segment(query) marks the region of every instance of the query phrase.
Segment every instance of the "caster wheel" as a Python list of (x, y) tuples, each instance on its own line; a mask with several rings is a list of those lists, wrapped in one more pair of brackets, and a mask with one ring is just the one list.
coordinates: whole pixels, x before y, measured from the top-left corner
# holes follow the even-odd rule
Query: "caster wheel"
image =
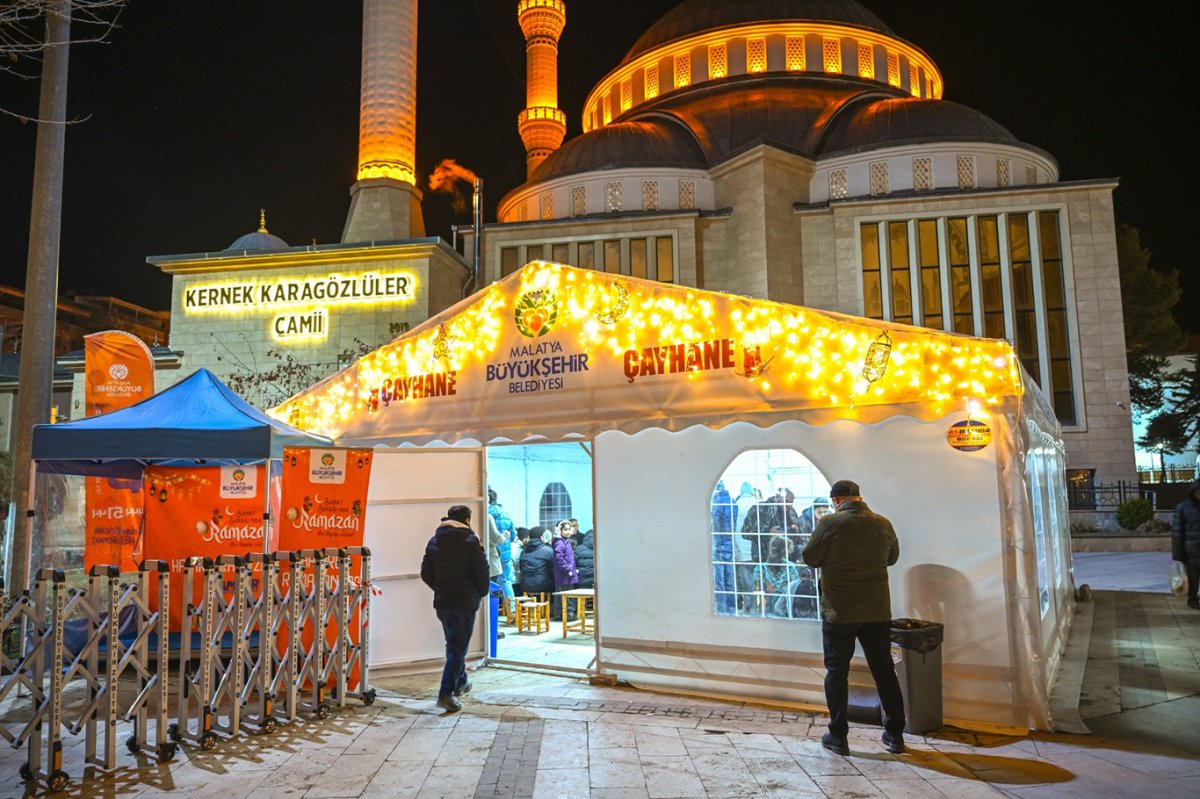
[(19, 775), (22, 780), (28, 782), (31, 778), (31, 773), (29, 767), (27, 763), (22, 763), (19, 767)]
[(60, 770), (52, 773), (48, 781), (48, 787), (50, 792), (58, 792), (63, 790), (69, 782), (69, 775), (65, 772)]
[(328, 718), (330, 714), (330, 711), (328, 706), (324, 704), (320, 704), (316, 710), (315, 716), (319, 720), (323, 720)]
[(140, 750), (140, 745), (136, 737), (137, 736), (132, 736), (125, 741), (127, 750), (132, 754), (138, 754)]
[(364, 693), (362, 699), (364, 706), (371, 706), (374, 702), (376, 698), (376, 693), (375, 689), (370, 689)]
[(203, 751), (211, 751), (216, 747), (218, 740), (214, 732), (206, 732), (200, 739), (200, 746)]
[(175, 757), (177, 750), (176, 744), (172, 743), (164, 743), (159, 745), (158, 750), (158, 758), (159, 762), (167, 762)]
[(179, 725), (175, 723), (171, 723), (167, 729), (167, 733), (171, 740), (175, 742), (181, 741), (182, 737)]
[(266, 719), (260, 726), (261, 733), (266, 734), (271, 734), (275, 732), (277, 728), (277, 723), (275, 719)]

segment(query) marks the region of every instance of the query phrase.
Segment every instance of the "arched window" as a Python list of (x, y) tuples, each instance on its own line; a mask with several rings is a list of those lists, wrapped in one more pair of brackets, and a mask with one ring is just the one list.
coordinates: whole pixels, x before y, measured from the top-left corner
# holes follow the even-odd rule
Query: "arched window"
[(558, 482), (552, 482), (547, 485), (542, 494), (539, 505), (539, 524), (547, 529), (553, 529), (558, 522), (572, 517), (572, 505), (569, 493), (565, 485)]
[(716, 615), (819, 621), (819, 594), (815, 572), (803, 564), (801, 553), (819, 519), (831, 509), (828, 480), (805, 456), (793, 449), (748, 450), (735, 457), (718, 480), (710, 503), (710, 542), (713, 577), (714, 611)]

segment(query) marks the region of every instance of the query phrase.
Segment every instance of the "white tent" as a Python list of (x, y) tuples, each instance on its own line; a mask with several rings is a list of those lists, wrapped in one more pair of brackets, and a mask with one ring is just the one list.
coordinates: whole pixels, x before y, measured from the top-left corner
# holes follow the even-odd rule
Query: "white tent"
[[(408, 492), (419, 484), (430, 513), (444, 500), (482, 497), (485, 475), (462, 456), (496, 443), (575, 440), (590, 442), (594, 463), (598, 611), (597, 668), (646, 686), (823, 704), (820, 623), (720, 615), (714, 610), (710, 499), (725, 468), (743, 451), (781, 448), (799, 451), (830, 481), (847, 477), (861, 483), (867, 503), (893, 520), (901, 541), (901, 560), (891, 571), (893, 615), (943, 622), (944, 715), (964, 724), (1048, 729), (1048, 691), (1073, 615), (1062, 442), (1050, 405), (1022, 370), (1009, 344), (535, 261), (274, 409), (278, 418), (349, 445), (415, 445), (395, 452), (436, 451), (441, 464), (393, 461), (372, 483), (373, 501), (382, 511), (368, 520), (368, 538), (397, 580), (411, 577), (430, 526), (421, 518), (421, 535), (402, 544), (395, 533), (406, 525), (388, 509), (419, 503)], [(437, 629), (415, 633), (399, 621), (373, 640), (423, 640), (423, 647), (383, 643), (376, 661), (397, 662), (436, 657)], [(420, 601), (420, 592), (398, 593), (387, 603)]]

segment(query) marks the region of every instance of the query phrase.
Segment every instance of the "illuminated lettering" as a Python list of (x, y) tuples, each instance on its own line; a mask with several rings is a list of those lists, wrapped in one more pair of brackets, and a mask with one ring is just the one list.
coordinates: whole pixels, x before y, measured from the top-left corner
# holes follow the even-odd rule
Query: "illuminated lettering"
[(701, 342), (686, 342), (625, 351), (623, 359), (625, 376), (630, 384), (640, 377), (735, 368), (734, 347), (731, 339), (719, 339)]

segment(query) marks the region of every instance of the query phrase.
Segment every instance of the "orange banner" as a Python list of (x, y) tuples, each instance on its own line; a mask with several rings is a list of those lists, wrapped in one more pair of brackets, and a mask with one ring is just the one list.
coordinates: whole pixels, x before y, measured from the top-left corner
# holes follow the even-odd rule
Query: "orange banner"
[[(85, 336), (85, 414), (89, 417), (127, 407), (154, 395), (154, 365), (152, 353), (139, 338), (123, 331), (107, 331)], [(140, 481), (86, 478), (86, 500), (84, 564), (86, 570), (97, 564), (116, 565), (123, 571), (136, 570), (140, 558), (140, 536), (144, 505)]]
[[(286, 551), (335, 547), (355, 547), (363, 545), (368, 491), (373, 452), (369, 449), (328, 449), (284, 448), (283, 459), (281, 515), (278, 524), (278, 549)], [(350, 623), (350, 638), (355, 644), (359, 641), (358, 629), (359, 609), (355, 606)], [(314, 570), (312, 562), (307, 562), (304, 575), (307, 586), (312, 584)], [(312, 629), (306, 626), (301, 637), (306, 649), (312, 642)], [(347, 685), (352, 691), (358, 686), (358, 673), (348, 675)], [(332, 646), (336, 641), (336, 629), (326, 629), (327, 642)], [(360, 574), (361, 564), (356, 556), (351, 566), (351, 574)], [(328, 580), (332, 586), (336, 580), (336, 570), (330, 569)], [(281, 651), (287, 640), (281, 635)]]
[[(265, 466), (223, 466), (179, 468), (150, 466), (144, 470), (143, 477), (147, 500), (145, 513), (144, 558), (169, 561), (171, 574), (170, 622), (172, 632), (181, 629), (184, 562), (191, 556), (215, 558), (221, 555), (240, 555), (264, 551), (264, 493), (267, 489)], [(231, 572), (225, 579), (226, 596), (230, 595), (234, 586)], [(198, 584), (190, 601), (196, 604), (202, 597)]]

